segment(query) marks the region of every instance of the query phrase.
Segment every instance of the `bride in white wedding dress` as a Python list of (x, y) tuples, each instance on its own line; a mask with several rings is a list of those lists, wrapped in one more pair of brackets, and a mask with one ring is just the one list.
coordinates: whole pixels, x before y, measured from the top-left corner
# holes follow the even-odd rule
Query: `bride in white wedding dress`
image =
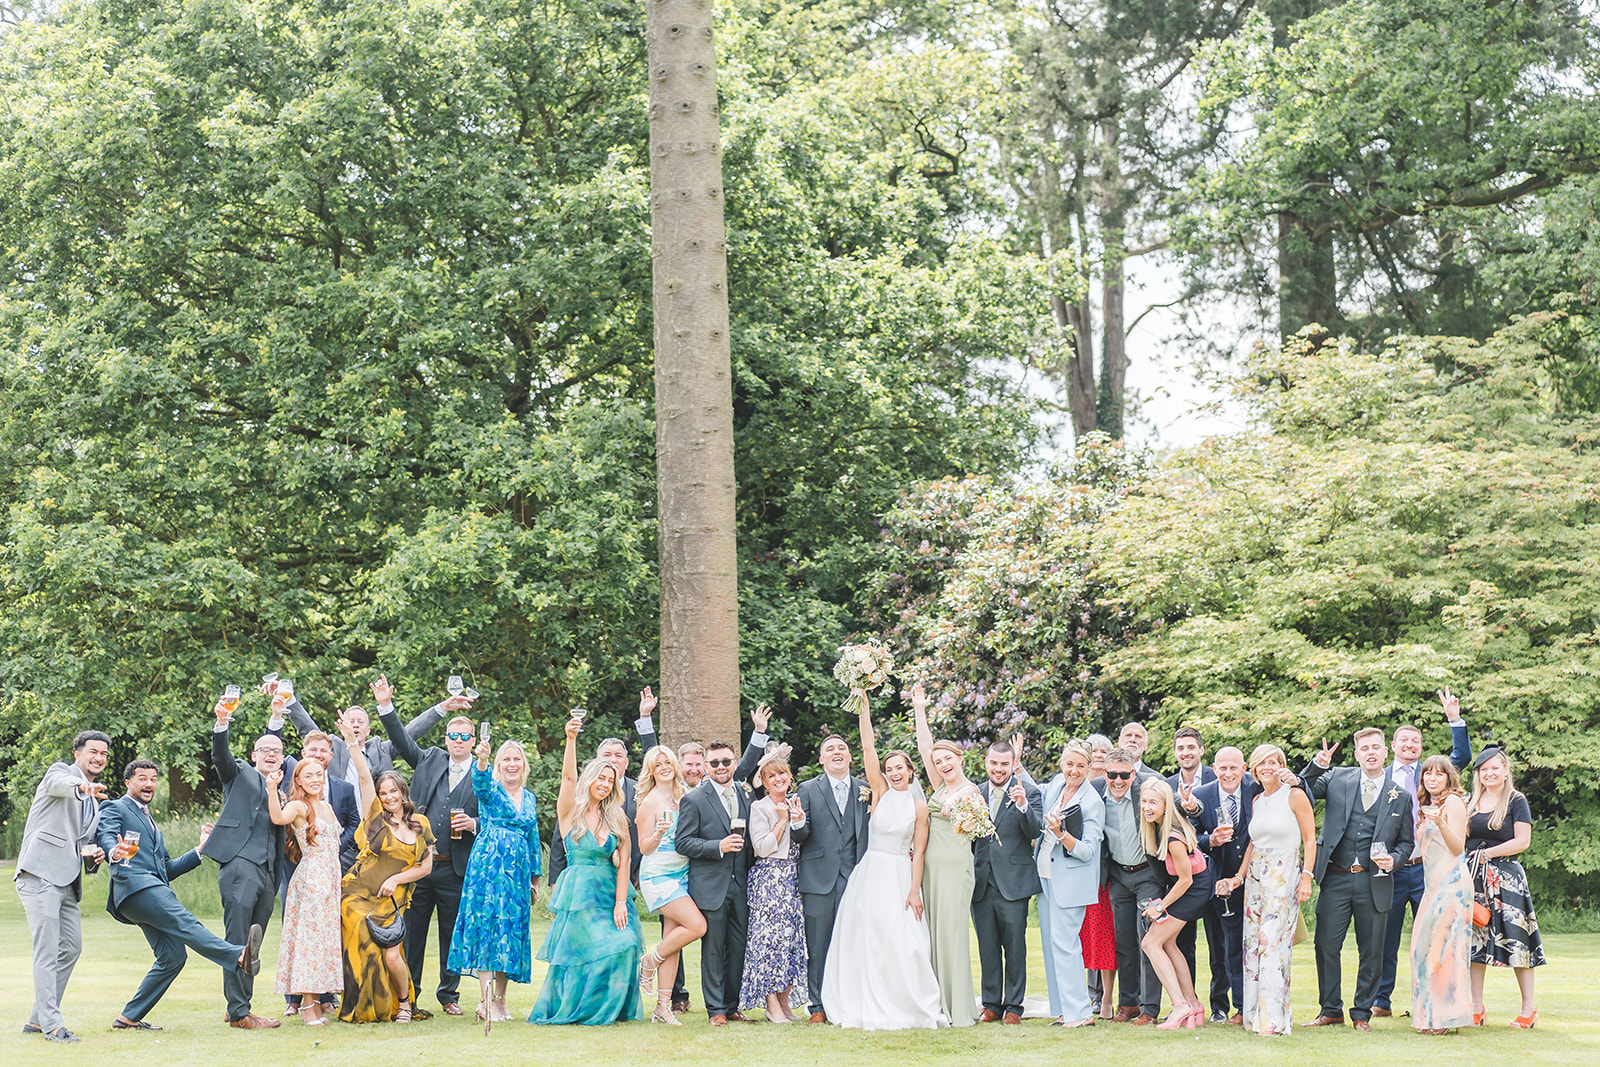
[(942, 1010), (940, 992), (932, 965), (929, 931), (923, 916), (921, 888), (924, 854), (929, 831), (927, 804), (915, 787), (913, 762), (905, 752), (890, 752), (880, 770), (865, 691), (856, 690), (865, 774), (873, 795), (867, 851), (851, 873), (841, 901), (828, 950), (822, 990), (830, 1021), (843, 1027), (870, 1030), (930, 1029), (949, 1025)]

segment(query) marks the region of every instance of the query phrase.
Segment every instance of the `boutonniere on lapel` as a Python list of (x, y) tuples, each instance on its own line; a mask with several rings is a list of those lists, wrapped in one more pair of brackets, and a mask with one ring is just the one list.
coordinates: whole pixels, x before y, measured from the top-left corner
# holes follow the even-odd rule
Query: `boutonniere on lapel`
[(869, 803), (871, 799), (871, 787), (865, 785), (859, 788), (857, 798), (860, 803)]
[(1392, 787), (1387, 796), (1387, 802), (1392, 803), (1399, 798), (1400, 792), (1398, 787)]
[(752, 794), (752, 788), (748, 781), (740, 784), (745, 795), (748, 796)]

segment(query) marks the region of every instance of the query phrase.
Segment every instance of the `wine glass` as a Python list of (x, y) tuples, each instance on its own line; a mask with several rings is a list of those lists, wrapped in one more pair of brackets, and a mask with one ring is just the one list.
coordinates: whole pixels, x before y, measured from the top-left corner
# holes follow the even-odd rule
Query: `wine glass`
[(141, 835), (139, 831), (124, 831), (121, 838), (128, 852), (121, 861), (121, 866), (126, 868), (131, 866), (130, 862), (131, 856), (138, 854)]
[(448, 677), (447, 686), (447, 692), (451, 697), (463, 695), (464, 683), (462, 677), (458, 675), (452, 675)]
[(470, 701), (477, 701), (480, 697), (479, 692), (470, 687), (464, 687), (459, 694)]
[(284, 699), (285, 704), (293, 702), (295, 695), (295, 684), (293, 680), (285, 678), (279, 681), (277, 691)]
[[(1374, 841), (1369, 851), (1373, 861), (1390, 856), (1390, 852), (1387, 845), (1380, 841)], [(1387, 877), (1390, 872), (1374, 867), (1373, 877)]]

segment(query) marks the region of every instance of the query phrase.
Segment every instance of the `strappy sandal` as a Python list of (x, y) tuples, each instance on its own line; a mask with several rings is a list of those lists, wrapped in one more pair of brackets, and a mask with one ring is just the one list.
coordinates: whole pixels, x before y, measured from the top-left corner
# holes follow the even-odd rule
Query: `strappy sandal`
[(398, 1008), (395, 1019), (395, 1023), (411, 1023), (413, 1020), (413, 1011), (412, 1007), (409, 1003)]
[(655, 978), (657, 969), (665, 960), (656, 951), (652, 950), (641, 958), (638, 969), (639, 986), (642, 994), (646, 996), (653, 996), (655, 992)]

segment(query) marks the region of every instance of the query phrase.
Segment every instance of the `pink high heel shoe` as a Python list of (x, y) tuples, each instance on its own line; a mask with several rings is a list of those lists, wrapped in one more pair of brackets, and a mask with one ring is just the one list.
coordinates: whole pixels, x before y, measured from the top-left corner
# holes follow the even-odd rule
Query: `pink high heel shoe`
[(1157, 1024), (1156, 1029), (1171, 1030), (1177, 1029), (1187, 1026), (1192, 1028), (1195, 1024), (1191, 1022), (1195, 1017), (1198, 1009), (1193, 1005), (1174, 1005), (1173, 1010), (1165, 1021)]

